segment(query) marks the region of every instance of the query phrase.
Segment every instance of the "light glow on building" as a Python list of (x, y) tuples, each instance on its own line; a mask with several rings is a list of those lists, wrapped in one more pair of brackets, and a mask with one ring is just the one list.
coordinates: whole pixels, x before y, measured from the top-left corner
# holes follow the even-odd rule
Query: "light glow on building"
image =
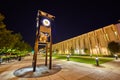
[[(107, 47), (109, 42), (112, 41), (120, 41), (120, 23), (116, 24), (112, 24), (96, 30), (80, 35), (67, 40), (65, 40), (61, 42), (57, 43), (53, 45), (53, 50), (57, 50), (55, 49), (59, 50), (60, 53), (57, 54), (69, 54), (70, 51), (71, 53), (71, 48), (73, 48), (74, 52), (73, 50), (71, 54), (85, 54), (94, 55), (92, 54), (99, 55), (110, 55), (110, 52)], [(68, 50), (65, 50), (66, 49)]]

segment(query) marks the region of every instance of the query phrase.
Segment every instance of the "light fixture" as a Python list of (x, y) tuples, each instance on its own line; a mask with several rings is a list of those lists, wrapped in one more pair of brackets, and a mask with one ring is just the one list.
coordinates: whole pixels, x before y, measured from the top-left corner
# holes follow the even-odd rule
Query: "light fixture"
[(50, 26), (50, 21), (47, 19), (43, 19), (42, 23), (43, 23), (44, 26)]

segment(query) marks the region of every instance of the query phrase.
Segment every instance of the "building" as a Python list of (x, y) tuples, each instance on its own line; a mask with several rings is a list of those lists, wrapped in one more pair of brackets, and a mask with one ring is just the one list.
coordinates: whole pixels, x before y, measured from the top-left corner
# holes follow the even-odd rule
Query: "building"
[(120, 23), (116, 24), (113, 24), (106, 26), (102, 28), (100, 28), (96, 30), (80, 35), (76, 37), (71, 38), (67, 40), (65, 40), (61, 42), (54, 44), (53, 45), (53, 51), (55, 51), (56, 53), (56, 51), (60, 54), (85, 54), (94, 55), (92, 54), (101, 55), (110, 55), (110, 51), (107, 48), (109, 42), (114, 41), (120, 41)]

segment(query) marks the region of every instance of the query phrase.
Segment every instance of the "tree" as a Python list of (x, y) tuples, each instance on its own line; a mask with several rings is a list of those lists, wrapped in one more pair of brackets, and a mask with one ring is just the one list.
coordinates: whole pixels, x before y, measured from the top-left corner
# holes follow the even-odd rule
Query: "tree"
[(118, 42), (112, 41), (113, 42), (109, 42), (108, 45), (108, 49), (110, 50), (112, 54), (116, 54), (116, 53), (120, 52), (120, 44)]
[(8, 50), (5, 48), (9, 46), (9, 44), (5, 44), (9, 42), (8, 40), (7, 42), (7, 38), (11, 32), (11, 31), (6, 29), (6, 26), (3, 22), (4, 18), (5, 20), (4, 14), (3, 16), (0, 12), (0, 54), (6, 53), (4, 52)]
[(3, 22), (4, 18), (5, 20), (4, 14), (3, 16), (0, 12), (0, 48), (3, 47), (3, 46), (6, 41), (6, 39), (12, 31), (6, 29), (6, 26)]
[(22, 51), (24, 52), (28, 51), (32, 51), (32, 47), (22, 39), (22, 35), (19, 33), (13, 33), (13, 31), (7, 29), (6, 26), (3, 21), (5, 18), (5, 16), (0, 13), (0, 54), (10, 53), (10, 54), (15, 52), (16, 54), (16, 50), (19, 54), (21, 50)]
[(7, 27), (6, 26), (3, 22), (4, 18), (5, 20), (4, 14), (3, 16), (0, 12), (0, 29)]
[(88, 54), (89, 52), (90, 54), (90, 50), (88, 48), (84, 48), (84, 52)]

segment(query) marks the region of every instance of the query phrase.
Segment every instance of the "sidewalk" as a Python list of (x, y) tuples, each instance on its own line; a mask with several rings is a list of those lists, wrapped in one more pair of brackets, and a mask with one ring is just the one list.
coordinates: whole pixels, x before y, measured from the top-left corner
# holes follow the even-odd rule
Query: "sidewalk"
[[(16, 70), (26, 66), (31, 66), (32, 61), (31, 57), (28, 57), (24, 59), (24, 60), (10, 64), (9, 65), (5, 65), (1, 67), (0, 68), (0, 69), (5, 68), (6, 68), (0, 75), (0, 79), (3, 80), (119, 80), (120, 78), (120, 58), (119, 60), (115, 60), (101, 65), (98, 67), (94, 65), (81, 63), (74, 62), (70, 61), (60, 60), (56, 60), (54, 61), (53, 59), (53, 64), (59, 65), (61, 68), (62, 69), (58, 72), (54, 74), (47, 76), (34, 78), (30, 78), (16, 77), (14, 74), (14, 73)], [(38, 60), (38, 63), (36, 64), (42, 64), (44, 63)]]

